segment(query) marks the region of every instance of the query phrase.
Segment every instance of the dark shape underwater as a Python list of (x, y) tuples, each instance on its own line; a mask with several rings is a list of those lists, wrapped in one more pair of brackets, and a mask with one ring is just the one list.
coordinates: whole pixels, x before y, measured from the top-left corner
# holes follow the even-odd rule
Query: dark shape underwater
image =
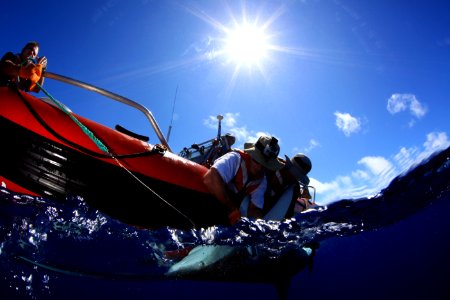
[[(35, 198), (10, 192), (2, 188), (0, 195), (0, 256), (2, 263), (0, 269), (3, 280), (1, 291), (13, 298), (57, 298), (56, 287), (51, 284), (60, 280), (88, 282), (96, 281), (106, 285), (122, 280), (132, 284), (154, 282), (189, 282), (193, 280), (228, 282), (270, 283), (277, 287), (279, 297), (287, 299), (291, 278), (306, 268), (314, 272), (313, 259), (319, 245), (333, 238), (351, 236), (384, 228), (414, 215), (433, 204), (450, 201), (450, 147), (433, 155), (406, 173), (395, 178), (388, 187), (372, 198), (344, 199), (325, 207), (319, 207), (282, 222), (243, 220), (233, 227), (212, 227), (186, 231), (169, 228), (155, 230), (139, 229), (114, 220), (91, 208), (80, 197), (73, 197), (63, 204), (43, 198)], [(195, 249), (199, 253), (206, 248), (208, 253), (191, 265), (182, 263), (185, 258), (179, 259), (167, 258), (164, 253), (189, 247)], [(197, 252), (191, 250), (191, 257)]]

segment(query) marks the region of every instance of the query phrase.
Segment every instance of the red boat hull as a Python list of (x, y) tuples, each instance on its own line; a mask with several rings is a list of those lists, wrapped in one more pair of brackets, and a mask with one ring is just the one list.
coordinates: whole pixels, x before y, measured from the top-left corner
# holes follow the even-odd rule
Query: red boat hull
[(97, 146), (65, 112), (31, 95), (5, 87), (0, 87), (0, 126), (3, 140), (0, 152), (0, 178), (9, 190), (63, 200), (69, 195), (77, 195), (83, 197), (88, 204), (121, 221), (139, 226), (152, 228), (166, 226), (181, 228), (200, 227), (226, 223), (226, 215), (218, 201), (209, 194), (202, 181), (206, 168), (167, 151), (163, 147), (152, 145), (82, 117), (75, 115), (78, 120), (91, 131), (104, 144), (118, 161), (101, 151)]

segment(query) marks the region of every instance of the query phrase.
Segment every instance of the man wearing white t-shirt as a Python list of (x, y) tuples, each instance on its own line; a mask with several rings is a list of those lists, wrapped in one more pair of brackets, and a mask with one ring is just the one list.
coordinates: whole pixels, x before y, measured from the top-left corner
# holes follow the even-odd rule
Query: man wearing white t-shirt
[[(253, 218), (261, 218), (264, 205), (264, 195), (267, 185), (265, 174), (266, 169), (274, 171), (281, 169), (284, 165), (278, 160), (278, 156), (280, 149), (278, 141), (275, 137), (261, 136), (256, 143), (246, 143), (244, 146), (244, 151), (238, 150), (234, 150), (217, 159), (205, 175), (203, 179), (204, 183), (208, 189), (224, 206), (228, 214), (228, 218), (231, 224), (235, 224), (241, 217), (241, 213), (246, 212), (243, 216)], [(240, 211), (241, 203), (248, 195), (250, 204), (244, 210)]]

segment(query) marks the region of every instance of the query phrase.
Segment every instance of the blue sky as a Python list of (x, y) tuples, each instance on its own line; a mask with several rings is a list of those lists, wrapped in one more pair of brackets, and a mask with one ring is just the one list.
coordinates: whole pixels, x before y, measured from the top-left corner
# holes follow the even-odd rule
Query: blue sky
[[(9, 51), (18, 52), (28, 40), (38, 40), (41, 45), (40, 54), (47, 57), (49, 71), (93, 84), (139, 102), (151, 110), (165, 135), (174, 115), (169, 143), (174, 152), (179, 152), (183, 147), (212, 138), (217, 134), (217, 114), (224, 114), (223, 131), (237, 135), (237, 148), (247, 141), (254, 141), (262, 133), (276, 136), (280, 141), (281, 153), (291, 156), (298, 152), (306, 153), (312, 159), (311, 184), (317, 188), (317, 201), (323, 205), (339, 198), (370, 196), (383, 188), (397, 175), (435, 151), (449, 146), (450, 48), (450, 2), (441, 0), (361, 1), (330, 0), (276, 1), (155, 1), (148, 0), (62, 1), (38, 1), (5, 2), (2, 6), (0, 22), (4, 37), (0, 47), (2, 53)], [(158, 142), (145, 117), (140, 113), (96, 95), (47, 80), (45, 86), (49, 93), (79, 114), (110, 126), (120, 124), (139, 133), (150, 135), (152, 144)], [(243, 34), (249, 31), (254, 32), (249, 37)]]

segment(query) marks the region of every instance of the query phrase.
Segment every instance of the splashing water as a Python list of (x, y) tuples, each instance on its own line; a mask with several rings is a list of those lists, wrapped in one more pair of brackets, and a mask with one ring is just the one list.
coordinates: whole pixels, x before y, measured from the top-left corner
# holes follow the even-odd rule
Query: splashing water
[(167, 280), (165, 273), (178, 260), (167, 256), (165, 252), (203, 245), (252, 246), (276, 261), (293, 248), (299, 248), (310, 243), (317, 243), (332, 237), (348, 236), (385, 227), (414, 214), (432, 203), (445, 200), (450, 201), (450, 148), (434, 155), (408, 172), (394, 179), (389, 186), (374, 197), (357, 199), (344, 199), (325, 207), (318, 207), (298, 215), (292, 219), (281, 222), (243, 219), (233, 227), (214, 227), (185, 230), (166, 228), (155, 230), (142, 229), (121, 223), (88, 206), (81, 197), (71, 196), (63, 203), (40, 197), (33, 197), (13, 193), (4, 188), (0, 188), (0, 258), (2, 262), (0, 269), (4, 284), (11, 295), (33, 298), (49, 298), (52, 294), (53, 283), (61, 274), (86, 278), (138, 280)]

